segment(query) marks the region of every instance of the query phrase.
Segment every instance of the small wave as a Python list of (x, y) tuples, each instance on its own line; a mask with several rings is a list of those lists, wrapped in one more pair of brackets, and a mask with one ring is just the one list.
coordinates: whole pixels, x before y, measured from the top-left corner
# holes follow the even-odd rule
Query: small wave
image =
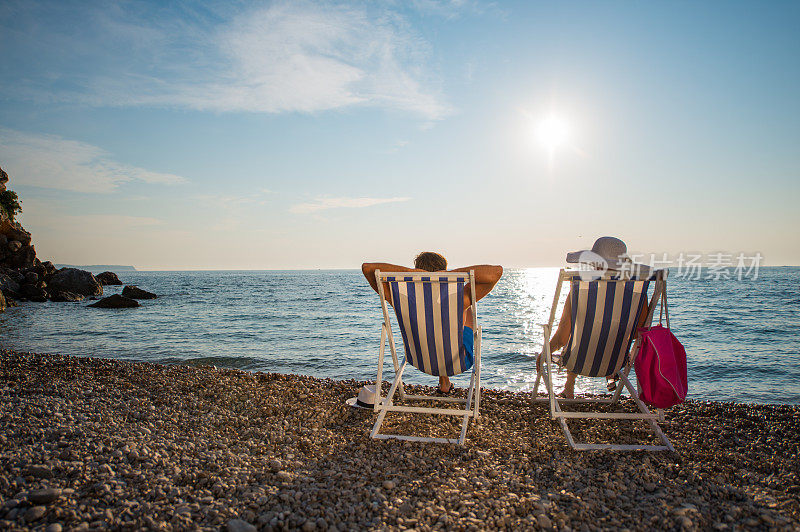
[(791, 326), (787, 326), (786, 328), (777, 328), (767, 327), (757, 328), (751, 331), (755, 335), (784, 335), (788, 333), (793, 332)]
[(726, 364), (692, 364), (688, 371), (695, 375), (704, 375), (707, 379), (718, 380), (727, 380), (728, 378), (745, 379), (745, 380), (760, 377), (773, 377), (782, 373), (773, 367), (767, 367), (756, 365), (748, 366), (745, 372), (742, 367), (738, 365)]
[(731, 318), (720, 316), (714, 316), (703, 319), (701, 323), (703, 324), (716, 325), (734, 325), (735, 321)]

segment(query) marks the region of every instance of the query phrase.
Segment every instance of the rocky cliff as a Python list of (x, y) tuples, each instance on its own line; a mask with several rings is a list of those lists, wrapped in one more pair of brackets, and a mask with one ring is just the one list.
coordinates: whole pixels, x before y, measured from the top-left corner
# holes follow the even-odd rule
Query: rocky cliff
[[(36, 255), (35, 250), (31, 243), (31, 235), (19, 223), (14, 221), (14, 213), (12, 208), (10, 213), (7, 204), (4, 200), (0, 205), (0, 266), (17, 269), (33, 267), (36, 263)], [(7, 189), (8, 174), (0, 168), (0, 198), (11, 192)], [(14, 203), (17, 197), (13, 195)]]
[(90, 273), (71, 268), (58, 269), (49, 261), (42, 262), (37, 258), (31, 235), (14, 218), (19, 205), (15, 194), (7, 189), (8, 174), (0, 168), (0, 292), (6, 297), (0, 297), (0, 309), (4, 308), (4, 301), (16, 300), (45, 301), (49, 299), (57, 301), (74, 301), (76, 296), (93, 296), (102, 294), (102, 286)]

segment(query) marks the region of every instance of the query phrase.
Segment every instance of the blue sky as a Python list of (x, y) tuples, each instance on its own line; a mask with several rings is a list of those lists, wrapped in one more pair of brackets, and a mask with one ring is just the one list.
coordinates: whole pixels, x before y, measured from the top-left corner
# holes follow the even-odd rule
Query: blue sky
[[(0, 8), (0, 161), (24, 203), (23, 223), (33, 234), (39, 257), (67, 264), (117, 263), (152, 269), (349, 268), (371, 259), (408, 263), (418, 250), (441, 250), (453, 265), (488, 262), (514, 267), (561, 265), (565, 252), (590, 246), (596, 236), (617, 235), (640, 252), (761, 252), (768, 264), (800, 264), (799, 213), (800, 187), (800, 4), (792, 2), (483, 2), (421, 0), (414, 2), (120, 2), (4, 2)], [(555, 117), (567, 132), (561, 144), (551, 146), (536, 133), (547, 117)]]

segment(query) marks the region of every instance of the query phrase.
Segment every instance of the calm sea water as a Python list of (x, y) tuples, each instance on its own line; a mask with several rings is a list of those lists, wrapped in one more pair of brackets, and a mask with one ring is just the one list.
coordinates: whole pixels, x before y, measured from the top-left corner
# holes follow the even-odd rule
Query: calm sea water
[[(249, 370), (306, 374), (319, 377), (375, 379), (381, 320), (379, 300), (358, 271), (118, 272), (122, 281), (160, 294), (157, 300), (142, 301), (142, 308), (117, 310), (88, 308), (85, 303), (25, 303), (0, 313), (0, 345), (23, 350), (167, 363), (205, 364)], [(800, 268), (761, 268), (758, 279), (715, 281), (671, 278), (668, 289), (672, 329), (687, 349), (691, 398), (766, 403), (800, 403)], [(479, 303), (479, 321), (483, 327), (483, 382), (488, 387), (518, 390), (531, 390), (535, 378), (534, 357), (543, 347), (542, 323), (546, 321), (553, 296), (558, 269), (507, 270), (494, 291)], [(603, 391), (604, 379), (578, 379), (578, 391)], [(406, 373), (409, 382), (434, 384), (436, 380), (412, 369)], [(105, 295), (119, 292), (121, 287), (105, 287)], [(456, 385), (466, 386), (467, 377), (456, 377)]]

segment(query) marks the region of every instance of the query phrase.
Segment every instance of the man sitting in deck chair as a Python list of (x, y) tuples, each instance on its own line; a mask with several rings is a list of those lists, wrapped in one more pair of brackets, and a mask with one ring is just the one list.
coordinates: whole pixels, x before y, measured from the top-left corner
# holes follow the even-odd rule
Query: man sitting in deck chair
[[(447, 271), (447, 260), (441, 255), (434, 252), (421, 252), (415, 258), (413, 268), (385, 263), (363, 263), (362, 272), (374, 290), (379, 293), (378, 286), (375, 275), (376, 269), (385, 272), (430, 272)], [(475, 277), (475, 285), (476, 299), (480, 300), (490, 292), (502, 276), (503, 270), (502, 266), (492, 265), (476, 265), (450, 270), (448, 271), (466, 273), (473, 270)], [(473, 361), (473, 313), (469, 310), (472, 304), (470, 292), (465, 289), (464, 294), (463, 316), (464, 330), (463, 336), (464, 342), (466, 367), (461, 368), (465, 371), (471, 368)], [(450, 394), (453, 389), (453, 385), (446, 374), (439, 376), (439, 384), (437, 392), (441, 394)], [(389, 304), (393, 305), (391, 293), (388, 283), (384, 283), (384, 294)]]

